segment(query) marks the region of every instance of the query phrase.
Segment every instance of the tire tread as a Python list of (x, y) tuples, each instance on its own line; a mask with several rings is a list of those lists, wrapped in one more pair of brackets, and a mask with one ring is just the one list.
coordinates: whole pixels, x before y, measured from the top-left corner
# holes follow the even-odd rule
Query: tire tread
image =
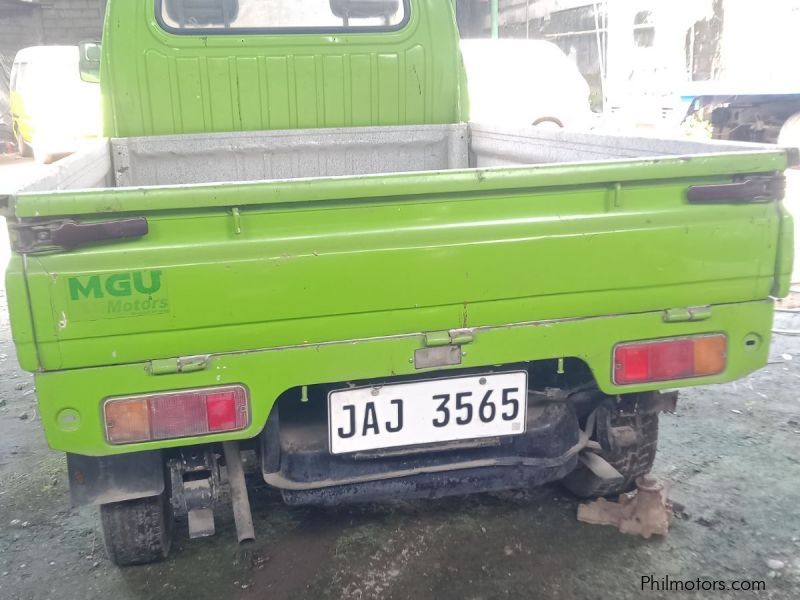
[[(623, 482), (615, 483), (603, 481), (581, 464), (561, 482), (576, 496), (587, 498), (617, 495), (630, 491), (635, 487), (636, 479), (650, 471), (657, 455), (659, 418), (657, 413), (626, 416), (619, 414), (612, 400), (608, 400), (598, 411), (598, 419), (594, 439), (600, 442), (602, 449), (598, 454), (622, 474)], [(629, 426), (637, 432), (638, 441), (633, 445), (625, 448), (612, 448), (610, 440), (606, 432), (606, 425), (614, 427)], [(603, 419), (607, 416), (607, 422)]]
[(125, 566), (146, 564), (163, 560), (168, 554), (171, 543), (171, 530), (172, 516), (163, 493), (163, 495), (102, 505), (100, 509), (105, 544), (109, 558), (116, 566)]

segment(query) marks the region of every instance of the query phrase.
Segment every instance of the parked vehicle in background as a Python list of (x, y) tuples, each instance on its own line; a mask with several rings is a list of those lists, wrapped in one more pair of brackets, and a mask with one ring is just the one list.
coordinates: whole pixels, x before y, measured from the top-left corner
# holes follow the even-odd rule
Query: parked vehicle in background
[(13, 133), (16, 140), (19, 153), (25, 156), (35, 156), (37, 161), (48, 163), (59, 157), (76, 151), (85, 139), (97, 137), (101, 130), (101, 109), (99, 84), (84, 82), (80, 77), (79, 62), (79, 50), (77, 46), (39, 46), (22, 49), (17, 53), (12, 68), (10, 86), (10, 101)]
[[(788, 82), (784, 79), (759, 84), (752, 81), (742, 82), (712, 81), (690, 84), (682, 97), (689, 107), (684, 125), (695, 126), (699, 123), (704, 124), (710, 136), (715, 139), (752, 142), (775, 143), (786, 146), (800, 147), (800, 81)], [(794, 74), (786, 72), (786, 77), (791, 78)]]
[(42, 425), (51, 448), (66, 452), (73, 503), (99, 505), (108, 554), (119, 566), (159, 560), (169, 553), (173, 516), (187, 517), (192, 538), (214, 534), (214, 506), (231, 502), (240, 541), (254, 536), (240, 451), (255, 451), (263, 480), (293, 505), (320, 505), (525, 488), (557, 480), (582, 497), (628, 492), (654, 463), (660, 412), (675, 408), (674, 388), (734, 381), (767, 364), (775, 298), (788, 294), (793, 254), (792, 220), (783, 207), (784, 171), (797, 154), (771, 146), (649, 139), (530, 127), (545, 116), (577, 124), (587, 90), (571, 76), (575, 109), (561, 113), (549, 98), (540, 111), (524, 112), (557, 84), (551, 73), (571, 70), (564, 56), (542, 45), (488, 46), (499, 72), (503, 54), (528, 76), (519, 93), (505, 91), (516, 126), (467, 123), (465, 79), (452, 3), (441, 0), (328, 0), (261, 0), (109, 0), (100, 60), (87, 46), (81, 62), (101, 69), (106, 136), (24, 189), (0, 195), (13, 250), (5, 281), (18, 362), (35, 376)]
[(468, 39), (461, 41), (461, 50), (468, 80), (470, 103), (470, 119), (475, 122), (527, 126), (567, 127), (573, 129), (590, 129), (595, 119), (590, 107), (590, 87), (572, 60), (555, 44), (540, 40), (494, 39)]
[[(8, 83), (8, 79), (3, 76), (5, 72), (5, 65), (2, 64), (2, 55), (0, 55), (0, 154), (9, 154), (14, 152), (16, 142), (11, 125), (12, 121), (10, 112)], [(10, 62), (7, 69), (10, 76)]]
[(6, 120), (3, 114), (0, 112), (0, 154), (9, 153), (14, 150), (13, 149), (15, 141), (11, 126)]
[(683, 86), (681, 94), (689, 108), (686, 125), (704, 124), (707, 133), (716, 139), (753, 142), (776, 143), (787, 146), (800, 147), (800, 72), (797, 66), (797, 57), (800, 46), (798, 35), (800, 28), (800, 0), (785, 0), (781, 2), (767, 2), (755, 3), (727, 1), (724, 5), (724, 17), (717, 69), (709, 81), (696, 81)]

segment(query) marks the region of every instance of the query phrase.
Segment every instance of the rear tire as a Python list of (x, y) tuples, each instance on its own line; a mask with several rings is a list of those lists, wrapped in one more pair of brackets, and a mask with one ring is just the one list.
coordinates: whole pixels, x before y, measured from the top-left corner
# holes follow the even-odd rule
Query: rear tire
[(778, 140), (778, 144), (782, 146), (800, 148), (800, 112), (791, 117), (786, 121), (781, 129)]
[(109, 558), (117, 566), (141, 565), (159, 561), (166, 558), (171, 547), (173, 515), (166, 493), (157, 496), (102, 505), (100, 509), (105, 545)]
[[(588, 498), (616, 495), (630, 491), (635, 487), (637, 478), (651, 470), (657, 451), (658, 427), (658, 413), (625, 416), (621, 414), (614, 398), (609, 398), (602, 403), (597, 410), (595, 429), (592, 439), (600, 443), (602, 449), (598, 454), (622, 474), (624, 481), (615, 484), (602, 480), (581, 463), (561, 483), (577, 497)], [(625, 447), (619, 447), (610, 433), (611, 428), (630, 427), (635, 433), (635, 442)]]

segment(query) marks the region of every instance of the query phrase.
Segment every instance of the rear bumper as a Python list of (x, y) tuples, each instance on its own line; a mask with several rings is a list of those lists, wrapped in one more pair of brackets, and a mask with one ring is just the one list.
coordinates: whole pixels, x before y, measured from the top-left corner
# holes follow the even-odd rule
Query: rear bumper
[(530, 488), (562, 479), (574, 469), (578, 459), (574, 457), (560, 465), (542, 466), (497, 466), (463, 469), (438, 473), (422, 473), (406, 477), (335, 486), (309, 490), (283, 490), (282, 495), (286, 504), (294, 506), (315, 506), (330, 507), (348, 503), (373, 502), (402, 499), (424, 498), (429, 499), (477, 493)]
[[(144, 363), (40, 373), (36, 377), (41, 417), (51, 448), (91, 456), (105, 456), (223, 441), (256, 438), (264, 428), (280, 394), (297, 386), (426, 374), (432, 370), (415, 368), (414, 353), (425, 346), (423, 333), (216, 355), (209, 357), (203, 370), (154, 376)], [(742, 377), (766, 365), (773, 315), (772, 300), (712, 306), (708, 318), (702, 321), (668, 322), (663, 311), (534, 322), (511, 325), (475, 328), (473, 341), (462, 347), (461, 363), (452, 369), (472, 369), (564, 357), (579, 359), (591, 370), (599, 388), (607, 394), (620, 394), (728, 382)], [(241, 432), (114, 446), (105, 441), (102, 406), (107, 397), (244, 383), (250, 392), (251, 425)], [(642, 385), (617, 386), (612, 382), (612, 351), (619, 342), (721, 332), (729, 336), (727, 369), (717, 376)]]
[(562, 478), (576, 467), (579, 444), (578, 419), (568, 403), (529, 404), (526, 433), (517, 436), (484, 440), (472, 446), (442, 445), (402, 451), (332, 455), (328, 452), (325, 425), (273, 425), (265, 429), (262, 471), (266, 482), (282, 490), (285, 501), (293, 505), (334, 505), (351, 502), (420, 497), (431, 498), (470, 493), (536, 486)]

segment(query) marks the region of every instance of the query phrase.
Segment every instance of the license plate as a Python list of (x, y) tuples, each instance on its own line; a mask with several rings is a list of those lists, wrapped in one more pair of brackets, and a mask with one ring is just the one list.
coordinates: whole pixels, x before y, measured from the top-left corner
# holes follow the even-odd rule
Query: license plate
[(527, 401), (527, 372), (514, 372), (422, 381), (376, 387), (368, 387), (333, 391), (329, 395), (329, 449), (332, 454), (337, 454), (464, 440), (521, 434), (525, 432)]

